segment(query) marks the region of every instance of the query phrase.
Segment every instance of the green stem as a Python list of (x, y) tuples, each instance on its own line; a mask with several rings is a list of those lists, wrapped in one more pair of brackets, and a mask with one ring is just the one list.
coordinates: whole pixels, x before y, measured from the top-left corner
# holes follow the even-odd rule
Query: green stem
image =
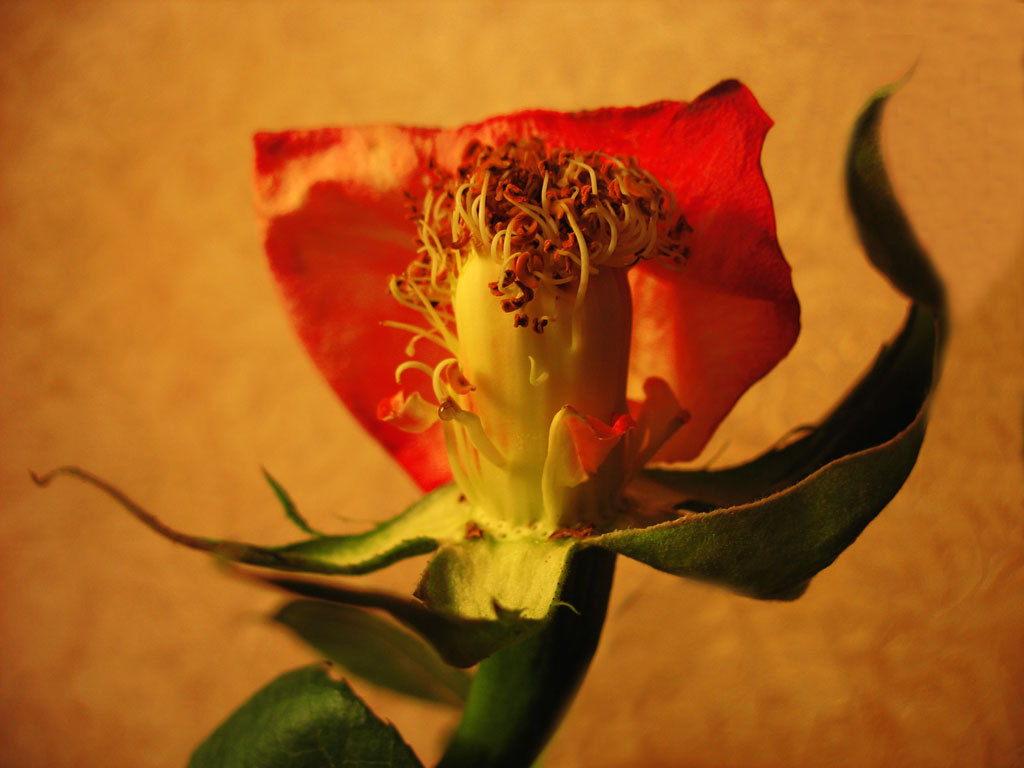
[(528, 768), (539, 755), (567, 709), (580, 685), (596, 649), (606, 612), (614, 568), (614, 554), (595, 548), (587, 548), (574, 556), (561, 593), (561, 600), (573, 607), (560, 606), (552, 619), (542, 630), (518, 644), (499, 651), (481, 663), (473, 681), (462, 720), (438, 768)]

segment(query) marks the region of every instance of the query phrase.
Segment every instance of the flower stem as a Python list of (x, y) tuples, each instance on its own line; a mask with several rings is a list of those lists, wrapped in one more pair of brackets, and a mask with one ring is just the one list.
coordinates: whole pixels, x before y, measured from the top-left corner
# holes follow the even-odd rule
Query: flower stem
[(573, 607), (559, 606), (550, 622), (536, 634), (517, 644), (499, 651), (481, 663), (474, 678), (462, 719), (438, 768), (528, 768), (542, 751), (574, 697), (593, 657), (605, 617), (614, 568), (614, 555), (599, 548), (589, 548), (574, 555), (561, 595), (561, 600)]

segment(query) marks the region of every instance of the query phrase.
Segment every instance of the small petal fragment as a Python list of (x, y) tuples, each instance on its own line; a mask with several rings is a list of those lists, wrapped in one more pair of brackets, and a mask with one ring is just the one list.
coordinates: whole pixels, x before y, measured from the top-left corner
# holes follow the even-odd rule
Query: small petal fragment
[(650, 377), (643, 384), (645, 399), (642, 403), (630, 402), (630, 409), (634, 416), (637, 428), (632, 441), (630, 462), (632, 471), (638, 471), (650, 460), (666, 441), (690, 420), (690, 413), (681, 406), (667, 383), (662, 378)]
[[(622, 442), (622, 437), (634, 428), (633, 419), (627, 415), (620, 415), (610, 426), (591, 416), (582, 415), (569, 406), (565, 406), (556, 414), (550, 426), (548, 451), (542, 474), (542, 491), (547, 523), (559, 529), (571, 527), (583, 520), (591, 520), (605, 511), (609, 500), (617, 497), (626, 478), (624, 467), (624, 452), (620, 451), (614, 462), (610, 461), (611, 452)], [(598, 472), (608, 462), (607, 471)]]
[(378, 404), (377, 415), (379, 420), (390, 423), (394, 426), (406, 432), (418, 434), (428, 429), (438, 421), (438, 410), (436, 406), (431, 406), (417, 391), (408, 396), (403, 389), (391, 397), (383, 400)]
[(569, 406), (565, 406), (556, 415), (552, 422), (549, 437), (549, 448), (544, 470), (544, 482), (566, 487), (575, 487), (595, 474), (625, 433), (634, 427), (633, 420), (627, 415), (619, 416), (611, 426), (596, 418), (582, 415)]

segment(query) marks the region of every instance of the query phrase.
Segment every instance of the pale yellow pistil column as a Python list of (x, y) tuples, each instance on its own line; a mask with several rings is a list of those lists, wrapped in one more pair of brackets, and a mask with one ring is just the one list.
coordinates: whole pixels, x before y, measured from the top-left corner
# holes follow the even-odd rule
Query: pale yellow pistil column
[[(620, 452), (605, 459), (596, 475), (568, 493), (552, 492), (551, 483), (564, 486), (560, 465), (568, 457), (550, 456), (547, 490), (544, 483), (553, 418), (565, 406), (609, 424), (628, 409), (625, 396), (631, 325), (631, 298), (624, 268), (606, 267), (591, 273), (586, 294), (580, 297), (576, 283), (558, 285), (541, 278), (528, 305), (530, 322), (516, 327), (488, 287), (502, 278), (502, 265), (473, 249), (463, 266), (453, 301), (462, 372), (475, 388), (466, 395), (468, 409), (478, 417), (484, 432), (505, 460), (502, 467), (478, 454), (466, 471), (479, 477), (477, 500), (484, 522), (499, 530), (533, 525), (536, 532), (549, 532), (593, 518), (607, 493), (616, 491), (624, 470)], [(579, 324), (574, 345), (573, 323)]]

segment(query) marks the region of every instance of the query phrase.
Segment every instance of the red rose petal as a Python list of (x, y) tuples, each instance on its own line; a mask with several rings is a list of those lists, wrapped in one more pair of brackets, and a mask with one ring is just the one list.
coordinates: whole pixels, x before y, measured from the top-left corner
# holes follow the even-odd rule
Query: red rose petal
[[(531, 110), (450, 131), (387, 126), (257, 135), (257, 206), (266, 220), (266, 249), (301, 338), (322, 372), (353, 414), (400, 462), (426, 490), (450, 478), (438, 427), (421, 434), (404, 433), (375, 419), (377, 401), (394, 389), (393, 370), (404, 358), (408, 334), (379, 326), (385, 318), (420, 323), (414, 313), (398, 306), (386, 291), (388, 277), (403, 270), (412, 257), (414, 228), (405, 218), (403, 190), (420, 198), (430, 155), (443, 167), (456, 168), (466, 144), (474, 139), (497, 143), (511, 136), (542, 136), (551, 145), (632, 155), (674, 193), (693, 229), (690, 260), (681, 271), (646, 263), (633, 270), (634, 322), (629, 395), (638, 396), (646, 377), (664, 378), (693, 418), (656, 456), (661, 460), (694, 458), (741, 394), (789, 352), (799, 329), (799, 308), (776, 237), (770, 198), (759, 165), (760, 147), (771, 122), (745, 87), (732, 81), (720, 84), (691, 103), (663, 102), (636, 108), (611, 108), (570, 114)], [(409, 375), (403, 385), (430, 394), (425, 381)], [(441, 359), (441, 351), (430, 350), (427, 363)], [(422, 341), (417, 353), (426, 353), (429, 342)]]
[[(395, 389), (394, 368), (405, 360), (410, 333), (381, 326), (386, 319), (422, 324), (418, 314), (399, 305), (386, 290), (390, 276), (403, 271), (412, 257), (414, 228), (405, 217), (403, 189), (421, 190), (426, 154), (413, 150), (413, 140), (425, 132), (369, 128), (262, 135), (256, 137), (258, 206), (266, 221), (265, 245), (271, 266), (299, 334), (313, 360), (353, 415), (402, 465), (425, 491), (451, 479), (439, 424), (418, 435), (406, 432), (377, 419), (377, 404)], [(434, 398), (426, 375), (409, 371), (401, 382), (406, 389)], [(417, 354), (428, 363), (440, 361), (443, 352), (424, 339), (417, 344)]]

